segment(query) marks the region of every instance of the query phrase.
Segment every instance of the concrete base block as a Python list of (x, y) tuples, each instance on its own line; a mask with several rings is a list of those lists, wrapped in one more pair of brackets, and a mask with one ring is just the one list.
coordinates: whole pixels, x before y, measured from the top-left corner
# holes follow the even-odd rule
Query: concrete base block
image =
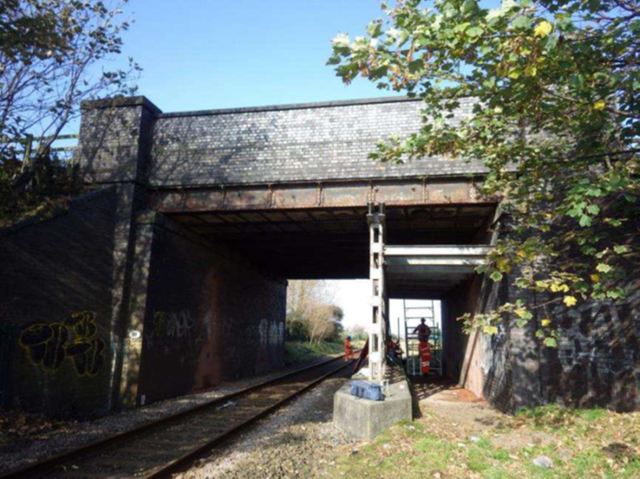
[(402, 380), (389, 385), (389, 392), (384, 401), (374, 401), (358, 398), (350, 394), (351, 381), (344, 385), (334, 396), (334, 412), (333, 421), (336, 426), (351, 439), (371, 441), (382, 432), (398, 422), (405, 419), (412, 420), (412, 397), (406, 381)]

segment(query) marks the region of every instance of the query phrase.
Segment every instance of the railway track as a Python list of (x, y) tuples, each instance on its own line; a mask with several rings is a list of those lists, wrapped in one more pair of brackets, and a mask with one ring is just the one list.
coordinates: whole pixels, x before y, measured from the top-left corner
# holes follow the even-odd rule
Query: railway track
[(116, 477), (133, 477), (148, 478), (165, 477), (182, 469), (203, 453), (212, 449), (261, 418), (269, 414), (330, 376), (352, 364), (352, 362), (345, 364), (342, 356), (315, 364), (208, 402), (195, 407), (91, 443), (81, 447), (2, 474), (0, 478), (49, 477), (97, 478)]

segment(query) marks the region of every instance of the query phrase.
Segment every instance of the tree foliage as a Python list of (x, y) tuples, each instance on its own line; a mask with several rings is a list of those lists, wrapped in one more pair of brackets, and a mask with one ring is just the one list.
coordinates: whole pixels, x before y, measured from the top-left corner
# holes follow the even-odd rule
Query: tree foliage
[[(588, 299), (617, 299), (624, 296), (625, 265), (637, 262), (639, 175), (640, 87), (640, 4), (635, 0), (504, 0), (499, 8), (486, 8), (475, 0), (440, 0), (433, 2), (406, 0), (384, 8), (386, 17), (368, 24), (367, 35), (353, 39), (341, 33), (333, 41), (333, 54), (329, 61), (347, 84), (359, 75), (377, 83), (380, 88), (404, 92), (424, 99), (423, 124), (419, 132), (407, 137), (382, 140), (371, 157), (383, 161), (400, 162), (426, 157), (443, 156), (483, 162), (488, 171), (483, 186), (483, 194), (501, 199), (503, 210), (511, 224), (512, 234), (501, 236), (482, 271), (498, 282), (508, 273), (518, 287), (548, 295), (551, 302), (573, 307)], [(497, 331), (497, 324), (507, 314), (523, 325), (534, 316), (524, 302), (507, 303), (494, 312), (465, 318), (471, 326), (481, 326), (487, 334)], [(557, 333), (545, 307), (543, 303), (541, 337), (553, 347)], [(473, 112), (459, 122), (453, 120), (462, 98), (473, 98)]]
[(290, 281), (287, 296), (287, 330), (290, 338), (307, 340), (311, 343), (318, 343), (323, 340), (336, 339), (344, 330), (342, 323), (344, 314), (342, 309), (333, 303), (334, 292), (328, 282), (312, 280)]
[[(82, 101), (103, 96), (130, 95), (135, 89), (132, 84), (140, 68), (130, 59), (124, 68), (106, 69), (105, 65), (121, 53), (123, 32), (129, 28), (129, 22), (120, 20), (125, 0), (115, 2), (67, 0), (4, 0), (0, 5), (0, 191), (3, 206), (0, 221), (8, 222), (50, 200), (62, 186), (62, 195), (68, 192), (65, 163), (51, 154), (51, 146), (67, 125), (79, 115), (79, 106)], [(28, 155), (28, 162), (23, 162), (23, 151), (30, 143), (29, 136), (44, 137)]]

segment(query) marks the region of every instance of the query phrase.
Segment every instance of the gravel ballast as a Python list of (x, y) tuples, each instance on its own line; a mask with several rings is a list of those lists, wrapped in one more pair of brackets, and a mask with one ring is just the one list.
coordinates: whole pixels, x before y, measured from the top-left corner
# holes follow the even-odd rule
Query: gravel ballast
[(68, 451), (106, 437), (141, 425), (147, 422), (160, 419), (211, 400), (297, 370), (319, 361), (303, 365), (293, 365), (273, 373), (221, 385), (211, 390), (192, 394), (154, 403), (146, 406), (128, 410), (91, 421), (69, 421), (61, 428), (60, 421), (56, 421), (56, 427), (49, 430), (33, 430), (26, 434), (4, 439), (0, 445), (0, 472), (23, 466), (41, 459)]
[(179, 475), (180, 479), (229, 478), (333, 477), (336, 454), (340, 451), (349, 450), (357, 444), (346, 438), (332, 423), (334, 394), (347, 380), (347, 374), (343, 373), (330, 378), (270, 416), (264, 419), (234, 440), (221, 447), (198, 461), (191, 469)]

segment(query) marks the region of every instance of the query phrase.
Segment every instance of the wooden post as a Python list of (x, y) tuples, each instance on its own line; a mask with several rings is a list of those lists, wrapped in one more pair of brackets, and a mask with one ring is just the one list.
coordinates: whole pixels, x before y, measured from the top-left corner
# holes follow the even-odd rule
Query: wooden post
[(24, 172), (31, 162), (31, 156), (33, 145), (34, 136), (28, 133), (25, 138), (25, 146), (21, 171)]

